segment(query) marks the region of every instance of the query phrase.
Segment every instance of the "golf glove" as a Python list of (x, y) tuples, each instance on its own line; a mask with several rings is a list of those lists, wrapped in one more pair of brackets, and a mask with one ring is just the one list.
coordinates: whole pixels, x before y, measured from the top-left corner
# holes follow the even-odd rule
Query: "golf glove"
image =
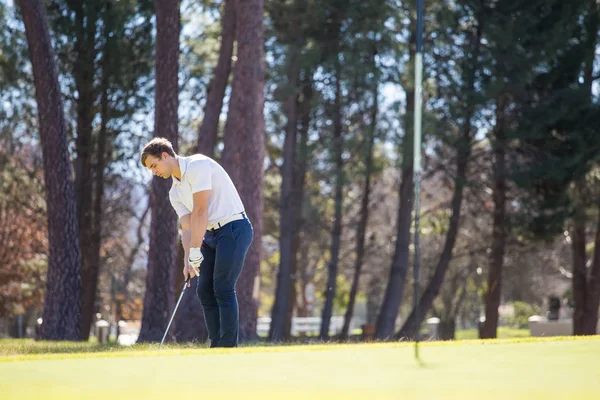
[(195, 269), (199, 268), (204, 258), (201, 251), (201, 248), (197, 247), (194, 247), (190, 248), (188, 260), (191, 267)]

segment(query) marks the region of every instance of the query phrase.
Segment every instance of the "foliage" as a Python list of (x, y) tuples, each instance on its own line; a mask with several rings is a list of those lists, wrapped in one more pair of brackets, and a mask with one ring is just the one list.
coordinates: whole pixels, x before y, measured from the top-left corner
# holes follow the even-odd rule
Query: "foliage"
[(540, 310), (539, 306), (519, 301), (514, 301), (512, 305), (514, 309), (514, 314), (508, 321), (511, 326), (518, 329), (523, 329), (528, 328), (528, 317), (535, 315), (540, 315)]

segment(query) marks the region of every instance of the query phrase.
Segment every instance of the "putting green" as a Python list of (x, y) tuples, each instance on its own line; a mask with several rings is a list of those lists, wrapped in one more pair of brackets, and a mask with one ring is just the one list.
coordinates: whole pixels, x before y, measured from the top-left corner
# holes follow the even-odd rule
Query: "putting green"
[(415, 362), (413, 345), (408, 343), (288, 346), (274, 347), (246, 347), (230, 350), (191, 349), (183, 348), (156, 350), (87, 353), (18, 355), (0, 357), (0, 399), (171, 399), (175, 398), (204, 399), (404, 399), (600, 399), (600, 337), (535, 340), (535, 339), (423, 343), (420, 348), (422, 363)]

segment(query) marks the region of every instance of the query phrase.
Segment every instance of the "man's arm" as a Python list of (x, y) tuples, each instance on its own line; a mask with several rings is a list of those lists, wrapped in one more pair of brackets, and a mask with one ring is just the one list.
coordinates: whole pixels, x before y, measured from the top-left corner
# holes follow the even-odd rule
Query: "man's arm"
[(190, 224), (191, 214), (186, 214), (180, 218), (180, 222), (182, 230), (182, 243), (184, 250), (184, 265), (189, 267), (189, 260), (188, 262), (190, 245), (191, 235), (191, 228)]
[(208, 225), (208, 201), (211, 192), (209, 189), (193, 193), (193, 209), (190, 215), (190, 246), (188, 261), (189, 259), (189, 274), (193, 273), (196, 275), (200, 275), (198, 270), (204, 258), (201, 251), (202, 242)]
[(204, 190), (193, 194), (193, 208), (190, 219), (191, 231), (190, 248), (200, 248), (208, 225), (208, 201), (212, 190)]

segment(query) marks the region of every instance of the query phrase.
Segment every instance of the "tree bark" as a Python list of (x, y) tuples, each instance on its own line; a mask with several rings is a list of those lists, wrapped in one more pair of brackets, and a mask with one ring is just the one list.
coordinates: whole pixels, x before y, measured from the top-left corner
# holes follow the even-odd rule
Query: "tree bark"
[(43, 157), (48, 219), (48, 231), (49, 247), (47, 283), (41, 332), (41, 338), (47, 340), (80, 340), (81, 306), (81, 278), (80, 271), (81, 255), (79, 246), (75, 192), (68, 150), (67, 132), (54, 52), (52, 48), (46, 12), (42, 0), (20, 0), (19, 3), (25, 27), (36, 92)]
[[(583, 335), (585, 332), (584, 328), (585, 314), (587, 299), (586, 240), (585, 212), (584, 207), (581, 202), (579, 202), (573, 222), (573, 226), (571, 230), (572, 260), (573, 260), (572, 275), (572, 288), (574, 305), (573, 320), (573, 331), (574, 335)], [(583, 179), (575, 183), (575, 191), (578, 199), (582, 198), (585, 184)]]
[(440, 318), (439, 329), (438, 333), (441, 340), (455, 340), (456, 320), (466, 293), (468, 281), (467, 279), (469, 272), (465, 274), (461, 273), (456, 273), (450, 282), (445, 282), (447, 286), (444, 294), (440, 300), (441, 305), (440, 306), (441, 310), (435, 310), (434, 314)]
[(261, 259), (262, 247), (263, 206), (264, 144), (264, 84), (265, 78), (264, 53), (263, 0), (250, 0), (237, 3), (236, 16), (238, 51), (238, 59), (234, 71), (231, 97), (225, 131), (225, 145), (222, 156), (222, 162), (239, 192), (254, 230), (253, 242), (247, 254), (245, 265), (237, 284), (238, 301), (240, 310), (240, 341), (248, 341), (257, 338), (256, 328), (258, 291), (257, 276)]
[(371, 177), (373, 170), (373, 150), (377, 128), (378, 102), (378, 95), (379, 83), (377, 80), (374, 85), (373, 94), (373, 102), (371, 116), (371, 125), (368, 131), (367, 144), (365, 160), (365, 184), (363, 194), (361, 201), (360, 217), (357, 229), (356, 256), (353, 279), (349, 297), (348, 306), (344, 318), (344, 324), (340, 335), (341, 339), (347, 339), (349, 335), (350, 322), (353, 316), (354, 309), (362, 268), (365, 250), (365, 237), (369, 214), (369, 205), (371, 185)]
[(401, 183), (399, 192), (400, 202), (396, 225), (396, 244), (388, 281), (384, 298), (377, 320), (375, 338), (380, 339), (388, 339), (394, 334), (395, 323), (403, 296), (406, 276), (408, 270), (411, 216), (414, 197), (413, 182), (413, 146), (414, 134), (412, 126), (412, 118), (414, 111), (414, 90), (408, 90), (406, 97), (407, 107), (405, 128), (406, 139), (403, 145), (403, 166), (401, 172)]
[[(100, 253), (102, 237), (103, 204), (104, 194), (104, 184), (106, 160), (107, 125), (109, 120), (108, 77), (107, 65), (110, 52), (105, 52), (101, 86), (101, 108), (100, 113), (101, 123), (96, 151), (96, 161), (94, 179), (93, 207), (91, 214), (91, 225), (86, 229), (90, 238), (87, 244), (87, 259), (83, 264), (87, 267), (82, 272), (83, 285), (82, 302), (82, 340), (88, 340), (95, 309), (95, 303), (100, 267)], [(105, 29), (105, 39), (109, 40), (107, 27)]]
[[(305, 77), (302, 84), (302, 99), (299, 105), (299, 132), (298, 155), (294, 175), (294, 192), (292, 206), (294, 210), (295, 222), (295, 226), (292, 265), (293, 276), (297, 279), (292, 286), (294, 304), (288, 303), (288, 316), (286, 322), (286, 340), (291, 338), (291, 326), (294, 308), (297, 306), (297, 314), (300, 318), (309, 316), (309, 306), (307, 303), (306, 290), (306, 286), (309, 282), (312, 283), (312, 277), (306, 256), (307, 255), (300, 252), (303, 244), (302, 238), (300, 234), (303, 230), (304, 220), (302, 212), (302, 207), (304, 200), (304, 189), (306, 176), (308, 157), (308, 135), (312, 105), (313, 90), (312, 85), (312, 71), (304, 71)], [(301, 305), (297, 303), (298, 294), (295, 290), (300, 289), (300, 295), (302, 299)]]
[[(169, 201), (168, 194), (172, 181), (154, 177), (152, 181), (152, 189), (150, 197), (151, 211), (151, 228), (148, 259), (148, 268), (141, 329), (137, 342), (157, 342), (161, 340), (173, 310), (174, 304), (173, 281), (177, 264), (177, 217)], [(154, 135), (164, 137), (170, 140), (177, 152), (178, 132), (178, 66), (180, 21), (179, 0), (155, 0), (156, 20), (157, 31), (156, 36), (156, 78), (155, 99), (156, 105)], [(173, 338), (171, 333), (168, 337)]]
[(214, 158), (218, 134), (218, 128), (223, 102), (224, 96), (231, 71), (233, 50), (236, 32), (236, 0), (225, 0), (222, 18), (221, 45), (217, 65), (214, 71), (213, 77), (208, 88), (203, 120), (199, 129), (198, 146), (198, 152)]
[(494, 154), (494, 176), (493, 199), (494, 203), (491, 254), (490, 252), (488, 281), (485, 305), (485, 320), (480, 334), (480, 338), (496, 338), (499, 315), (498, 310), (500, 302), (502, 283), (502, 273), (505, 251), (507, 230), (506, 213), (506, 193), (507, 189), (506, 176), (506, 158), (507, 144), (505, 122), (506, 100), (501, 98), (497, 103), (495, 136), (492, 142)]
[[(586, 271), (587, 282), (583, 296), (585, 303), (583, 311), (582, 321), (577, 321), (582, 333), (586, 335), (593, 335), (597, 333), (598, 315), (600, 300), (600, 215), (598, 218), (594, 242), (594, 253), (590, 270), (588, 275)], [(588, 50), (588, 55), (584, 70), (584, 83), (588, 89), (590, 96), (590, 102), (593, 102), (593, 74), (598, 37), (597, 33), (600, 22), (599, 6), (597, 2), (593, 2), (585, 23), (587, 34), (586, 46)], [(583, 258), (587, 258), (584, 249)], [(578, 272), (583, 273), (578, 266)], [(572, 279), (577, 279), (574, 274)], [(581, 275), (576, 277), (581, 280)], [(600, 204), (596, 207), (600, 210)], [(583, 222), (584, 228), (585, 233), (585, 222)], [(582, 285), (582, 281), (577, 283)]]
[(296, 157), (298, 114), (298, 65), (299, 49), (294, 45), (290, 45), (287, 76), (288, 80), (288, 94), (285, 104), (287, 119), (285, 131), (280, 202), (280, 232), (279, 243), (280, 259), (278, 275), (269, 336), (269, 341), (282, 341), (286, 335), (289, 340), (289, 329), (286, 329), (286, 320), (288, 320), (289, 304), (295, 302), (295, 292), (292, 288), (294, 283), (293, 259), (295, 255), (294, 251), (295, 211), (292, 204), (294, 199), (294, 173)]
[(333, 312), (333, 302), (336, 294), (337, 278), (342, 230), (342, 218), (344, 175), (343, 149), (344, 143), (343, 138), (341, 94), (341, 66), (339, 60), (336, 55), (335, 68), (335, 100), (333, 114), (333, 156), (335, 176), (334, 213), (334, 220), (331, 237), (330, 258), (328, 265), (328, 275), (327, 282), (324, 294), (325, 302), (322, 313), (322, 318), (320, 332), (320, 339), (327, 339), (329, 336), (330, 320)]
[(593, 335), (597, 334), (598, 318), (598, 313), (600, 305), (600, 204), (598, 207), (599, 215), (597, 221), (596, 231), (594, 243), (594, 254), (587, 284), (587, 301), (584, 320), (584, 333), (587, 335)]
[[(476, 103), (473, 97), (475, 86), (476, 64), (470, 63), (468, 68), (464, 69), (465, 74), (464, 79), (467, 84), (468, 92), (465, 101), (466, 106), (464, 110), (464, 123), (461, 136), (457, 144), (456, 167), (456, 175), (454, 185), (454, 191), (451, 203), (451, 216), (443, 250), (433, 275), (419, 301), (419, 313), (418, 319), (414, 307), (395, 338), (415, 338), (419, 332), (422, 321), (431, 308), (440, 290), (450, 263), (459, 228), (464, 188), (467, 180), (468, 165), (472, 149), (472, 121)], [(480, 50), (483, 24), (480, 16), (474, 33), (471, 37), (473, 53), (472, 60), (478, 60)]]
[[(396, 242), (387, 285), (383, 301), (377, 318), (375, 335), (376, 339), (389, 339), (394, 333), (396, 320), (403, 297), (409, 258), (409, 247), (411, 239), (410, 229), (412, 221), (412, 213), (414, 197), (413, 181), (414, 131), (413, 123), (415, 106), (414, 99), (414, 83), (406, 90), (406, 110), (404, 122), (404, 130), (405, 134), (402, 149), (401, 183), (399, 189), (399, 206), (396, 223)], [(416, 36), (412, 33), (417, 21), (411, 20), (411, 33), (408, 40), (410, 60), (414, 61), (416, 53)]]
[[(465, 135), (469, 134), (469, 139), (460, 147), (457, 157), (457, 173), (455, 181), (455, 187), (451, 205), (452, 212), (443, 250), (433, 275), (424, 292), (420, 299), (419, 306), (420, 310), (418, 320), (416, 317), (415, 310), (413, 309), (400, 330), (396, 335), (396, 338), (415, 338), (418, 330), (424, 317), (431, 308), (435, 299), (439, 293), (441, 287), (452, 257), (452, 253), (456, 239), (459, 227), (464, 188), (466, 182), (467, 168), (471, 150), (470, 133), (471, 131), (469, 122), (469, 129), (465, 128)], [(463, 140), (467, 140), (466, 136)]]
[(93, 155), (94, 151), (93, 122), (95, 114), (94, 104), (97, 96), (94, 80), (94, 73), (96, 69), (95, 59), (96, 29), (98, 17), (98, 7), (79, 1), (72, 4), (75, 14), (75, 22), (76, 36), (74, 46), (76, 57), (75, 66), (73, 70), (75, 85), (78, 95), (76, 107), (77, 113), (77, 122), (75, 172), (75, 187), (76, 191), (80, 245), (82, 256), (82, 318), (81, 337), (83, 341), (88, 339), (95, 311), (94, 307), (99, 263), (93, 260), (99, 260), (99, 254), (95, 255), (93, 242), (94, 202)]

